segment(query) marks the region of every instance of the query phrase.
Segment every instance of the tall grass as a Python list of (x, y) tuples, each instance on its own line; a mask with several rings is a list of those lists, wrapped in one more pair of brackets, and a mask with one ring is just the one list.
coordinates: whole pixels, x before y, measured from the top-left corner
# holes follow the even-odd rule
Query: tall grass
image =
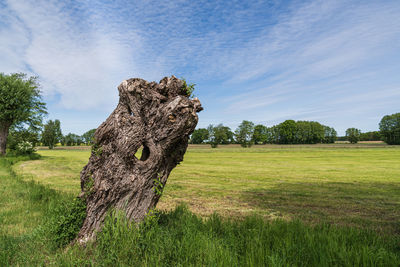
[(69, 243), (74, 239), (82, 224), (85, 214), (85, 206), (81, 201), (70, 195), (60, 193), (54, 190), (33, 181), (26, 182), (16, 175), (11, 166), (20, 161), (30, 159), (37, 159), (39, 155), (32, 155), (30, 156), (6, 157), (0, 158), (0, 234), (0, 266), (30, 265), (41, 265), (46, 262), (46, 257), (56, 253), (58, 249), (63, 247)]
[[(5, 226), (12, 217), (21, 218), (17, 212), (11, 213), (3, 212), (0, 205), (0, 266), (31, 266), (44, 265), (67, 266), (400, 266), (400, 236), (381, 236), (372, 231), (324, 224), (310, 226), (298, 221), (289, 222), (280, 220), (268, 222), (257, 216), (246, 217), (242, 220), (224, 219), (215, 214), (207, 219), (202, 218), (190, 212), (186, 206), (182, 205), (169, 212), (151, 212), (142, 224), (133, 224), (128, 221), (122, 212), (114, 211), (106, 218), (103, 230), (98, 235), (96, 241), (85, 246), (70, 245), (70, 241), (76, 234), (82, 222), (84, 206), (72, 196), (62, 194), (36, 183), (23, 181), (12, 172), (10, 165), (20, 159), (4, 159), (0, 160), (0, 167), (9, 173), (1, 175), (0, 184), (24, 201), (31, 215), (27, 218), (36, 222), (29, 225), (29, 231), (10, 234)], [(0, 198), (1, 205), (7, 204), (6, 199)]]
[(104, 229), (98, 235), (96, 243), (89, 244), (84, 250), (79, 246), (71, 249), (66, 253), (58, 255), (57, 263), (65, 266), (83, 264), (98, 266), (400, 266), (399, 239), (379, 236), (369, 231), (350, 228), (341, 228), (326, 224), (313, 227), (305, 225), (298, 221), (287, 222), (280, 220), (268, 222), (257, 216), (246, 217), (243, 221), (223, 219), (216, 214), (205, 220), (190, 212), (186, 207), (181, 205), (172, 211), (151, 216), (139, 225), (132, 224), (127, 221), (123, 213), (115, 212), (106, 219)]

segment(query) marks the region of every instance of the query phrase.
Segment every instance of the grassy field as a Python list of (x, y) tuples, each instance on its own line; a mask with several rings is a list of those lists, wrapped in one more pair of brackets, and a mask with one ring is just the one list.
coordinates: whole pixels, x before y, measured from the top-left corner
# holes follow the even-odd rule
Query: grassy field
[[(40, 159), (12, 158), (0, 158), (0, 266), (17, 265), (96, 266), (196, 266), (200, 265), (229, 266), (400, 266), (400, 147), (377, 144), (336, 144), (328, 145), (258, 146), (246, 149), (236, 146), (222, 146), (216, 150), (205, 146), (190, 146), (183, 162), (172, 172), (158, 207), (164, 211), (139, 227), (133, 227), (117, 214), (109, 218), (103, 231), (99, 236), (96, 244), (90, 244), (84, 249), (78, 246), (64, 247), (79, 227), (79, 215), (82, 209), (72, 200), (79, 192), (79, 172), (87, 162), (90, 151), (82, 147), (74, 149), (39, 150)], [(180, 201), (186, 203), (190, 211), (179, 205)]]
[[(227, 217), (249, 215), (255, 213), (267, 218), (300, 219), (307, 222), (316, 223), (324, 222), (368, 228), (389, 233), (400, 234), (400, 147), (365, 145), (304, 145), (282, 146), (275, 145), (259, 146), (245, 149), (238, 146), (222, 146), (214, 150), (206, 146), (190, 146), (183, 161), (171, 174), (158, 208), (163, 209), (171, 209), (181, 202), (187, 203), (192, 211), (205, 217), (215, 212)], [(80, 191), (79, 172), (87, 162), (90, 150), (40, 150), (41, 160), (19, 162), (14, 168), (17, 173), (23, 175), (26, 181), (32, 179), (57, 190), (77, 195)]]

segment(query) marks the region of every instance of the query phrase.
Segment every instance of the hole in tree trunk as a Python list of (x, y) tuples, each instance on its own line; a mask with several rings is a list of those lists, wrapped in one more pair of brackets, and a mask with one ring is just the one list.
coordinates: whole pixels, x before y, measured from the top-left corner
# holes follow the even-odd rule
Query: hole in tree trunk
[(141, 161), (145, 161), (149, 158), (150, 154), (150, 150), (147, 146), (143, 144), (137, 151), (135, 154), (135, 155), (136, 158), (140, 158)]

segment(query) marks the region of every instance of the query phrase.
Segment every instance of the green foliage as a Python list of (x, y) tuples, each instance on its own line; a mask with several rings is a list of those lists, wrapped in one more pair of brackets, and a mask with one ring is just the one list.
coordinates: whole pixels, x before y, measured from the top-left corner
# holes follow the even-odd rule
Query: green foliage
[(337, 133), (334, 128), (329, 127), (313, 121), (301, 121), (287, 120), (279, 124), (268, 128), (262, 125), (257, 125), (254, 132), (253, 137), (254, 142), (258, 143), (295, 144), (305, 144), (328, 143), (334, 143), (337, 138)]
[(337, 139), (337, 133), (335, 129), (330, 127), (326, 126), (323, 125), (324, 131), (324, 137), (322, 142), (325, 143), (335, 143), (335, 142)]
[(47, 226), (47, 231), (49, 231), (51, 240), (54, 247), (63, 247), (70, 243), (77, 235), (81, 227), (86, 216), (86, 205), (84, 201), (80, 198), (76, 198), (69, 202), (60, 203), (56, 206), (50, 211), (51, 217)]
[(353, 128), (348, 128), (346, 131), (346, 136), (347, 140), (351, 143), (356, 143), (358, 142), (360, 138), (361, 132), (359, 129)]
[(380, 131), (382, 135), (383, 139), (387, 144), (394, 145), (400, 145), (400, 113), (394, 113), (396, 114), (388, 115), (384, 116), (381, 120), (379, 124)]
[(282, 144), (291, 144), (295, 143), (295, 139), (297, 130), (297, 126), (295, 121), (293, 120), (286, 120), (277, 126), (279, 134), (279, 143)]
[(89, 244), (86, 248), (74, 247), (59, 257), (57, 263), (71, 266), (90, 258), (93, 265), (100, 266), (128, 266), (134, 263), (138, 266), (397, 266), (400, 262), (397, 239), (389, 239), (370, 232), (349, 228), (341, 228), (325, 224), (314, 226), (307, 226), (298, 221), (287, 222), (279, 220), (268, 222), (259, 217), (253, 216), (247, 217), (243, 220), (226, 220), (215, 214), (205, 220), (191, 213), (185, 206), (181, 205), (169, 212), (163, 212), (151, 215), (138, 225), (131, 224), (126, 218), (124, 212), (118, 211), (112, 213), (106, 218), (104, 228), (98, 235), (96, 244)]
[(97, 156), (101, 156), (101, 155), (103, 151), (103, 147), (95, 142), (94, 142), (91, 147), (91, 150), (92, 154), (96, 155)]
[(211, 145), (212, 148), (216, 148), (219, 144), (228, 144), (233, 142), (233, 133), (230, 129), (229, 127), (223, 126), (222, 124), (216, 125), (218, 126), (209, 125), (207, 129), (209, 134), (209, 137), (208, 141)]
[(7, 138), (10, 128), (23, 128), (24, 126), (28, 126), (36, 131), (41, 127), (43, 117), (46, 113), (45, 104), (41, 100), (40, 90), (38, 89), (39, 85), (35, 76), (28, 79), (25, 74), (14, 74), (6, 75), (0, 72), (0, 154), (5, 156), (7, 144)]
[(268, 142), (268, 138), (267, 133), (268, 133), (268, 129), (266, 126), (262, 125), (256, 125), (254, 128), (253, 136), (252, 138), (254, 143), (257, 144), (265, 144)]
[(61, 141), (62, 137), (63, 138), (60, 125), (60, 121), (59, 120), (55, 120), (55, 121), (50, 120), (44, 125), (44, 129), (42, 133), (42, 143), (47, 146), (50, 148), (48, 149), (53, 149), (56, 144)]
[(235, 132), (235, 137), (237, 142), (243, 147), (251, 147), (251, 144), (252, 146), (254, 142), (253, 138), (254, 128), (254, 123), (246, 120), (244, 120), (238, 127)]
[(182, 77), (183, 84), (181, 89), (184, 94), (189, 97), (193, 97), (193, 93), (195, 89), (196, 84), (187, 84), (186, 80), (183, 78)]
[(62, 143), (63, 143), (68, 146), (70, 146), (79, 145), (83, 143), (82, 138), (78, 135), (71, 133), (70, 133), (63, 137)]
[(360, 141), (378, 141), (382, 140), (382, 136), (380, 132), (378, 131), (371, 131), (369, 132), (361, 133), (360, 136)]
[(0, 73), (0, 121), (2, 125), (15, 126), (21, 125), (23, 123), (28, 125), (34, 129), (38, 129), (41, 125), (43, 116), (47, 114), (45, 104), (41, 100), (41, 93), (39, 89), (39, 84), (36, 77), (31, 77), (27, 78), (26, 74), (18, 73), (7, 75)]
[[(69, 224), (65, 218), (69, 217), (71, 218), (79, 214), (78, 209), (74, 208), (75, 204), (72, 197), (63, 195), (47, 187), (32, 181), (28, 182), (23, 181), (13, 170), (13, 166), (20, 161), (38, 159), (38, 154), (26, 156), (8, 156), (0, 159), (1, 186), (0, 203), (0, 266), (39, 266), (48, 265), (48, 255), (56, 253), (53, 249), (67, 243), (62, 237), (66, 238), (68, 230), (71, 234), (72, 224), (71, 219)], [(7, 207), (12, 207), (12, 210), (7, 211)], [(80, 225), (74, 228), (79, 229)]]
[(86, 132), (81, 136), (83, 140), (82, 140), (86, 145), (90, 145), (94, 143), (94, 134), (96, 130), (97, 129), (92, 129)]
[(156, 195), (161, 196), (164, 188), (164, 186), (161, 180), (162, 176), (162, 174), (160, 173), (158, 173), (156, 178), (154, 179), (153, 180), (153, 191), (154, 191)]
[[(279, 124), (271, 127), (267, 127), (263, 125), (255, 125), (249, 121), (243, 121), (235, 131), (235, 141), (233, 137), (234, 135), (230, 129), (220, 124), (217, 126), (209, 125), (207, 129), (208, 131), (208, 143), (210, 143), (212, 147), (216, 147), (220, 144), (238, 143), (245, 147), (249, 147), (253, 144), (264, 144), (268, 143), (283, 144), (305, 144), (328, 143), (334, 143), (337, 139), (337, 133), (334, 128), (329, 127), (313, 121), (301, 121), (287, 120)], [(204, 140), (203, 129), (199, 129), (199, 131), (194, 133), (191, 143), (200, 143)]]
[(26, 155), (33, 154), (36, 150), (32, 143), (27, 141), (23, 141), (19, 143), (18, 143), (15, 150), (16, 155)]
[(14, 151), (17, 149), (17, 145), (23, 142), (29, 142), (35, 147), (39, 141), (38, 132), (30, 128), (27, 129), (23, 128), (17, 128), (13, 127), (12, 129), (11, 127), (7, 140), (7, 148)]
[(205, 141), (209, 139), (209, 132), (207, 129), (203, 128), (195, 129), (191, 136), (190, 141), (191, 144), (201, 144), (205, 142)]
[[(200, 177), (207, 188), (217, 189), (211, 202), (217, 203), (219, 194), (238, 192), (238, 182), (246, 181), (246, 187), (255, 183), (258, 189), (252, 202), (246, 202), (246, 206), (264, 198), (265, 205), (263, 209), (277, 209), (292, 206), (283, 213), (296, 217), (292, 210), (303, 209), (302, 220), (308, 213), (318, 217), (311, 225), (297, 221), (266, 220), (256, 216), (227, 219), (214, 214), (207, 219), (194, 215), (184, 205), (167, 212), (150, 211), (142, 224), (131, 224), (122, 212), (107, 216), (103, 230), (98, 235), (97, 241), (84, 247), (77, 245), (62, 247), (65, 242), (56, 237), (58, 231), (48, 229), (65, 229), (60, 232), (66, 237), (69, 227), (53, 227), (45, 221), (67, 221), (60, 217), (81, 212), (71, 212), (72, 198), (33, 182), (25, 182), (19, 177), (11, 174), (10, 164), (30, 157), (8, 157), (0, 159), (0, 266), (242, 266), (400, 266), (398, 226), (390, 235), (373, 231), (322, 223), (324, 214), (333, 211), (335, 217), (340, 209), (349, 214), (347, 224), (362, 227), (375, 223), (379, 230), (387, 226), (382, 216), (398, 217), (396, 202), (398, 197), (396, 158), (399, 152), (397, 148), (361, 148), (323, 149), (313, 146), (303, 146), (293, 149), (286, 146), (280, 146), (273, 149), (255, 148), (247, 149), (227, 148), (205, 152), (203, 147), (186, 159), (187, 173), (181, 173), (181, 182)], [(268, 169), (257, 170), (261, 161), (275, 164), (269, 170), (283, 171), (273, 176), (262, 176)], [(370, 221), (356, 219), (353, 210), (374, 210)], [(238, 169), (242, 172), (238, 181), (232, 180), (231, 187), (219, 179), (208, 180), (214, 173), (221, 177), (238, 177)], [(376, 182), (381, 180), (380, 169), (387, 169), (385, 184)], [(54, 155), (65, 151), (43, 150), (44, 155)], [(273, 184), (261, 184), (262, 180), (275, 180), (280, 182)], [(80, 220), (70, 220), (62, 225), (76, 225)], [(249, 170), (256, 170), (261, 177), (253, 181), (254, 172)], [(199, 183), (192, 183), (198, 198)], [(280, 177), (288, 179), (293, 174), (291, 182), (281, 182)], [(378, 205), (385, 206), (387, 210), (374, 209)], [(318, 205), (324, 208), (317, 213), (314, 207)], [(355, 177), (361, 177), (360, 183), (353, 182)], [(239, 157), (241, 163), (232, 170)], [(331, 169), (342, 170), (333, 174)], [(317, 178), (324, 177), (324, 184)], [(23, 228), (12, 231), (18, 225)], [(360, 206), (356, 203), (363, 203), (368, 206)], [(47, 161), (53, 157), (42, 158)], [(20, 206), (13, 206), (17, 201)], [(362, 218), (369, 213), (362, 213)], [(376, 214), (381, 215), (377, 221)]]

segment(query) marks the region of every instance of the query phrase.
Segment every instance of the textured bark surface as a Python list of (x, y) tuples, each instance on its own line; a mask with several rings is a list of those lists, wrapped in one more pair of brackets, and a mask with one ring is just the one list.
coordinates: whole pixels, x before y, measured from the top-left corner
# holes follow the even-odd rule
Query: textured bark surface
[[(198, 121), (197, 112), (202, 110), (200, 102), (197, 98), (190, 100), (188, 94), (183, 88), (183, 81), (172, 76), (163, 78), (159, 84), (136, 78), (123, 81), (119, 86), (119, 104), (106, 121), (101, 124), (95, 133), (95, 140), (89, 162), (83, 169), (81, 173), (81, 197), (85, 199), (87, 204), (87, 215), (83, 225), (78, 235), (78, 241), (82, 243), (94, 238), (96, 233), (101, 227), (109, 209), (114, 208), (124, 210), (128, 218), (137, 222), (142, 220), (148, 211), (156, 205), (161, 195), (161, 191), (172, 169), (182, 160), (188, 144), (188, 138), (195, 128)], [(135, 153), (143, 146), (141, 158), (136, 158)]]

